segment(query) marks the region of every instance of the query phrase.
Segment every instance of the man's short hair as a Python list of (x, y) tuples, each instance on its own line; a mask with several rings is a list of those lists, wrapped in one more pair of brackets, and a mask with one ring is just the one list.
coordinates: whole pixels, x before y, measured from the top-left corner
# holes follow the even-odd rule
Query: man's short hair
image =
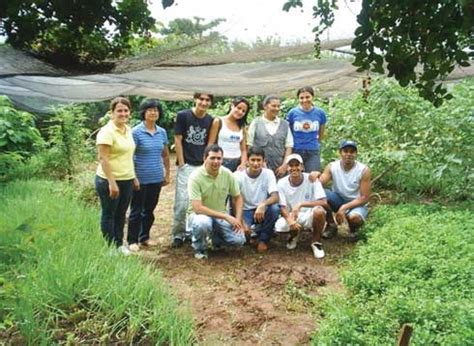
[(220, 146), (216, 144), (212, 144), (212, 145), (207, 146), (204, 151), (204, 161), (207, 158), (210, 152), (220, 152), (223, 156), (223, 150)]
[(198, 99), (203, 95), (207, 95), (209, 98), (212, 104), (214, 101), (214, 95), (212, 94), (207, 93), (203, 92), (195, 92), (193, 96), (193, 99)]
[(265, 154), (264, 150), (260, 147), (249, 147), (247, 155), (249, 159), (251, 155), (257, 156), (261, 156), (264, 160), (265, 158)]

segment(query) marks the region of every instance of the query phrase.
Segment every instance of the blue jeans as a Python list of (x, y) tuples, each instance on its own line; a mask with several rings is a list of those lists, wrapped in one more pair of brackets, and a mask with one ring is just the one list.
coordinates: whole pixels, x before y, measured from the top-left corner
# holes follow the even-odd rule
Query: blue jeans
[(299, 154), (302, 158), (304, 163), (305, 168), (305, 172), (309, 173), (313, 171), (321, 171), (320, 152), (320, 150), (307, 150), (295, 149), (294, 152), (295, 153)]
[(206, 252), (208, 245), (208, 237), (211, 238), (213, 246), (217, 247), (224, 246), (241, 246), (245, 244), (246, 240), (244, 233), (235, 233), (231, 224), (224, 220), (210, 217), (206, 215), (198, 214), (191, 214), (189, 220), (189, 226), (192, 236), (192, 246), (196, 252)]
[(99, 197), (101, 206), (101, 230), (105, 239), (109, 244), (113, 243), (118, 247), (122, 245), (123, 241), (123, 232), (126, 212), (129, 206), (132, 194), (133, 186), (133, 179), (129, 180), (116, 181), (119, 189), (119, 194), (117, 198), (111, 199), (109, 195), (109, 184), (107, 179), (96, 176), (95, 179), (95, 183), (96, 191)]
[(154, 183), (152, 184), (146, 184), (140, 185), (140, 190), (133, 192), (131, 204), (131, 210), (129, 218), (127, 242), (130, 244), (137, 243), (142, 243), (146, 241), (150, 238), (150, 230), (155, 219), (154, 215), (154, 211), (158, 202), (161, 189), (161, 183)]
[[(325, 189), (327, 200), (333, 212), (337, 212), (342, 205), (351, 201), (344, 198), (337, 193), (330, 190)], [(364, 222), (367, 218), (368, 214), (368, 205), (363, 205), (351, 209), (345, 212), (347, 216), (348, 216), (354, 213), (358, 214)]]
[(241, 159), (240, 158), (232, 159), (228, 159), (224, 158), (223, 161), (222, 165), (227, 168), (233, 172), (235, 172), (240, 164), (241, 163)]
[(259, 242), (268, 243), (273, 235), (275, 223), (278, 218), (279, 214), (279, 208), (278, 204), (273, 204), (267, 207), (264, 215), (264, 219), (262, 223), (258, 223), (254, 220), (254, 216), (256, 209), (246, 210), (243, 211), (243, 218), (245, 222), (248, 226), (255, 225), (256, 226), (255, 230), (257, 234)]
[(172, 229), (172, 239), (180, 239), (184, 241), (186, 238), (190, 238), (190, 234), (186, 233), (186, 218), (187, 210), (189, 206), (189, 200), (187, 186), (188, 181), (190, 176), (193, 171), (199, 167), (187, 164), (177, 168), (176, 179), (176, 185), (173, 217), (174, 217)]

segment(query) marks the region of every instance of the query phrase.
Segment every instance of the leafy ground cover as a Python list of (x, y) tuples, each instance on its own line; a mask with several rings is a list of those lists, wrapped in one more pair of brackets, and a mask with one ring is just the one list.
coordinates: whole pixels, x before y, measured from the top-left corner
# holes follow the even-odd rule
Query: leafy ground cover
[(474, 345), (473, 289), (474, 257), (474, 221), (472, 217), (472, 205), (449, 208), (438, 205), (426, 205), (406, 204), (395, 206), (381, 206), (375, 211), (365, 229), (368, 236), (367, 244), (359, 247), (344, 272), (343, 281), (347, 289), (346, 294), (334, 295), (325, 301), (324, 316), (314, 340), (314, 344), (354, 344), (369, 345), (392, 344), (402, 324), (407, 323), (414, 326), (413, 345)]
[(18, 181), (0, 187), (0, 269), (0, 338), (14, 343), (47, 344), (52, 342), (89, 343), (139, 342), (163, 344), (188, 344), (194, 341), (194, 327), (186, 307), (179, 306), (159, 273), (136, 258), (125, 258), (118, 255), (117, 250), (106, 248), (98, 229), (98, 215), (97, 208), (86, 207), (68, 194), (64, 194), (63, 183), (47, 181)]

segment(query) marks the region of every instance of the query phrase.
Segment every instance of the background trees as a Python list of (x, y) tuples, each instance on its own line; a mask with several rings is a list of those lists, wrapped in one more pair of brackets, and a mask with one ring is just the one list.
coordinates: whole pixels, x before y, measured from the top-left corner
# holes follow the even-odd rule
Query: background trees
[[(356, 17), (359, 25), (355, 32), (355, 38), (352, 43), (352, 47), (355, 51), (355, 60), (353, 64), (358, 67), (358, 71), (368, 70), (381, 73), (388, 69), (388, 76), (393, 76), (403, 87), (413, 82), (422, 97), (429, 100), (438, 106), (442, 103), (443, 99), (451, 97), (441, 83), (435, 80), (445, 78), (457, 65), (466, 67), (470, 65), (469, 61), (474, 45), (474, 2), (466, 0), (426, 1), (398, 0), (363, 0), (361, 13)], [(313, 17), (319, 22), (313, 30), (316, 35), (316, 47), (319, 43), (319, 35), (334, 22), (334, 11), (337, 7), (337, 0), (315, 0)], [(288, 12), (291, 8), (302, 7), (303, 0), (287, 0), (282, 9)]]
[(129, 40), (136, 34), (143, 34), (154, 27), (155, 21), (150, 15), (147, 0), (124, 0), (120, 1), (104, 0), (75, 0), (71, 1), (37, 0), (22, 1), (18, 0), (8, 0), (0, 3), (0, 34), (7, 35), (7, 42), (16, 48), (29, 50), (58, 65), (76, 66), (95, 65), (109, 58), (118, 58), (129, 46)]

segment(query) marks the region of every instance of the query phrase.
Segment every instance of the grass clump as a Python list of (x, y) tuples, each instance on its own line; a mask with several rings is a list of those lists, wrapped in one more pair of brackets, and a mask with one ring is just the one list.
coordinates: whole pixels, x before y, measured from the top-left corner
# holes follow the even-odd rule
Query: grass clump
[(414, 327), (412, 341), (414, 345), (448, 345), (474, 344), (473, 289), (474, 238), (472, 212), (467, 205), (456, 208), (448, 208), (437, 205), (425, 206), (411, 205), (384, 206), (377, 209), (366, 228), (368, 243), (360, 247), (344, 274), (344, 283), (348, 289), (347, 295), (331, 296), (325, 305), (324, 318), (314, 340), (314, 344), (357, 344), (364, 345), (393, 344), (402, 325), (408, 323)]
[(141, 262), (139, 258), (119, 256), (115, 249), (109, 249), (103, 240), (98, 227), (99, 216), (97, 210), (80, 204), (65, 191), (63, 183), (47, 181), (17, 181), (0, 188), (0, 197), (3, 202), (0, 207), (0, 331), (7, 335), (21, 334), (22, 341), (32, 344), (56, 342), (91, 343), (106, 343), (123, 342), (130, 343), (185, 344), (194, 342), (193, 325), (188, 312), (181, 308), (165, 286), (159, 274)]

